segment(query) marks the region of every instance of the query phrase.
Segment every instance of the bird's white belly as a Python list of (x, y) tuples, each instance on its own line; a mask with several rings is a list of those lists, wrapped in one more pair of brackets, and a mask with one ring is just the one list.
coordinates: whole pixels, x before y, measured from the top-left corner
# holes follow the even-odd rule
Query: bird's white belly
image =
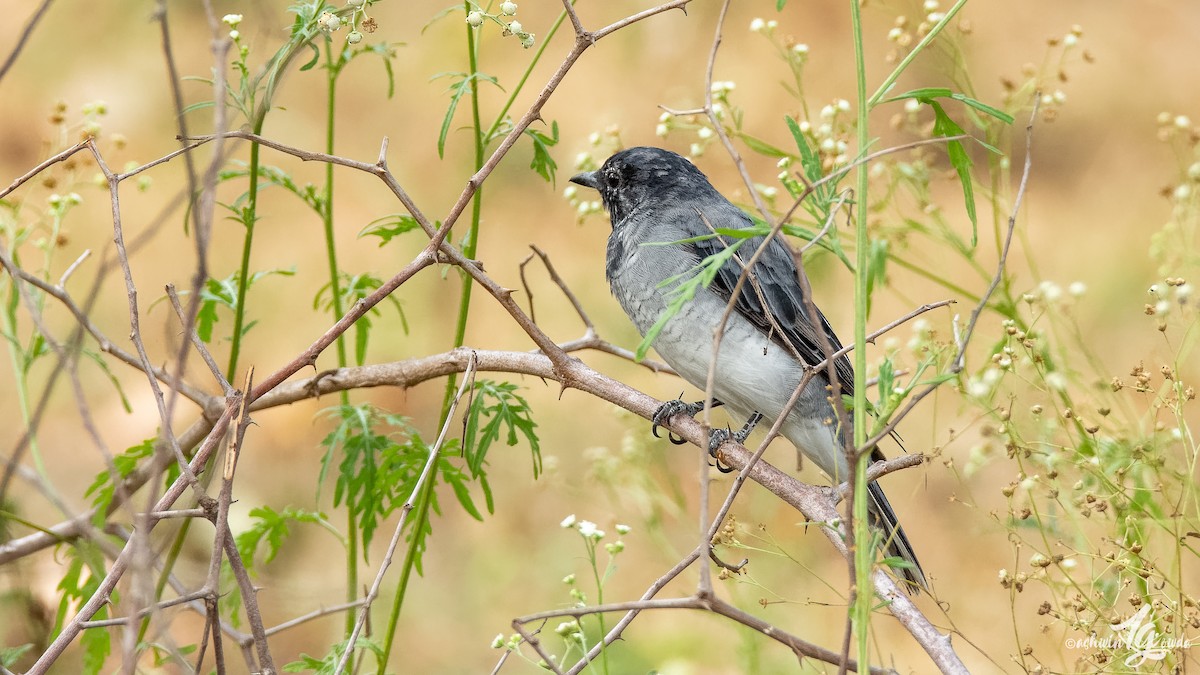
[[(744, 421), (754, 412), (762, 413), (768, 426), (777, 419), (803, 376), (802, 364), (747, 320), (733, 311), (724, 330), (714, 376), (714, 397), (726, 404), (735, 421)], [(654, 344), (656, 350), (668, 364), (693, 386), (705, 391), (711, 360), (714, 330), (726, 307), (714, 297), (698, 293), (696, 298), (666, 325)], [(782, 434), (826, 473), (836, 480), (845, 480), (847, 464), (841, 444), (836, 441), (834, 412), (827, 402), (828, 394), (817, 380), (812, 380), (780, 430)], [(702, 335), (694, 335), (697, 326), (705, 327)], [(702, 344), (702, 353), (695, 353), (697, 343)]]

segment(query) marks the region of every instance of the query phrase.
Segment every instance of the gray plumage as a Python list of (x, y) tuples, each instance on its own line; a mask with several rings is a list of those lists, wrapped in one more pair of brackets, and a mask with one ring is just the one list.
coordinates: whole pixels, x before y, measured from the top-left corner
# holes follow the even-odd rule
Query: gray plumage
[[(726, 235), (694, 241), (681, 241), (712, 234), (714, 228), (741, 229), (754, 225), (746, 214), (716, 191), (701, 171), (680, 155), (659, 148), (637, 147), (616, 153), (597, 171), (578, 174), (571, 181), (598, 190), (613, 223), (607, 246), (606, 275), (614, 295), (643, 336), (652, 328), (669, 304), (670, 278), (695, 272), (701, 261), (738, 241)], [(746, 282), (736, 300), (722, 339), (715, 370), (714, 397), (725, 404), (737, 420), (758, 412), (773, 424), (802, 377), (805, 366), (824, 361), (821, 334), (835, 352), (842, 346), (820, 310), (815, 310), (820, 326), (812, 324), (791, 252), (777, 239), (771, 240), (753, 269), (759, 292)], [(686, 380), (703, 391), (708, 376), (714, 332), (746, 263), (763, 242), (762, 236), (743, 240), (735, 260), (727, 261), (707, 288), (702, 288), (665, 326), (652, 344), (661, 357)], [(852, 442), (852, 428), (843, 428), (832, 405), (829, 374), (823, 367), (810, 381), (782, 426), (782, 434), (837, 483), (850, 477), (844, 449)], [(888, 553), (913, 563), (902, 571), (913, 591), (926, 581), (909, 542), (879, 484), (870, 483), (870, 518), (884, 534)], [(842, 394), (853, 396), (853, 372), (849, 360), (843, 355), (834, 362)], [(874, 449), (872, 459), (884, 459), (881, 451)]]

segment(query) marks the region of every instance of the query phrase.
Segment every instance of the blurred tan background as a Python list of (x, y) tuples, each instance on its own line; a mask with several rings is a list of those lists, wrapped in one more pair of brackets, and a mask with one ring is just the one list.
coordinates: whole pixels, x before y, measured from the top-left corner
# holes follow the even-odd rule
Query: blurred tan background
[[(1180, 160), (1155, 135), (1160, 111), (1200, 118), (1199, 5), (1191, 2), (1094, 3), (1082, 0), (979, 2), (963, 10), (971, 34), (959, 34), (977, 99), (999, 102), (1002, 78), (1020, 80), (1023, 65), (1042, 65), (1048, 42), (1079, 24), (1094, 63), (1071, 65), (1065, 104), (1035, 131), (1033, 170), (1013, 261), (1018, 286), (1081, 281), (1089, 288), (1073, 315), (1113, 376), (1171, 349), (1142, 314), (1146, 287), (1162, 280), (1148, 254), (1150, 236), (1167, 220)], [(480, 523), (467, 517), (443, 488), (422, 578), (413, 578), (391, 669), (401, 673), (488, 673), (501, 653), (488, 645), (513, 617), (570, 603), (563, 575), (588, 576), (579, 537), (557, 525), (572, 512), (612, 532), (616, 522), (632, 526), (603, 599), (634, 599), (694, 543), (696, 451), (649, 437), (648, 423), (576, 392), (528, 378), (521, 382), (534, 410), (549, 470), (535, 483), (525, 446), (494, 448), (489, 462), (497, 512)], [(692, 136), (654, 137), (660, 106), (687, 109), (702, 103), (705, 68), (719, 2), (696, 0), (687, 10), (654, 17), (600, 42), (572, 70), (542, 114), (560, 125), (557, 184), (549, 185), (528, 170), (529, 144), (521, 142), (486, 184), (479, 257), (500, 284), (520, 289), (518, 266), (534, 243), (548, 253), (606, 338), (631, 350), (639, 340), (602, 282), (606, 217), (579, 223), (561, 193), (590, 134), (616, 126), (625, 145), (662, 144), (685, 153)], [(1005, 506), (999, 490), (1015, 472), (1001, 460), (968, 477), (961, 470), (977, 437), (953, 390), (947, 387), (900, 428), (910, 452), (939, 448), (955, 467), (939, 462), (888, 478), (886, 488), (933, 582), (941, 608), (925, 595), (918, 601), (939, 626), (958, 631), (953, 644), (975, 672), (1016, 672), (1012, 656), (1027, 644), (1046, 662), (1068, 670), (1076, 657), (1058, 640), (1040, 636), (1031, 612), (1016, 618), (996, 572), (1012, 564), (1012, 548), (990, 511)], [(60, 100), (76, 122), (85, 102), (106, 101), (100, 138), (111, 166), (150, 161), (178, 147), (152, 2), (101, 3), (57, 0), (0, 88), (0, 184), (5, 185), (63, 146), (48, 118)], [(434, 145), (448, 98), (439, 72), (466, 69), (459, 13), (425, 27), (444, 4), (384, 1), (369, 9), (380, 29), (367, 39), (397, 42), (395, 98), (387, 99), (380, 61), (368, 56), (350, 65), (339, 85), (337, 154), (371, 162), (388, 136), (390, 169), (429, 216), (442, 217), (471, 174), (465, 101), (440, 160)], [(782, 118), (798, 109), (779, 83), (788, 77), (767, 41), (747, 30), (754, 17), (779, 20), (779, 32), (811, 46), (805, 84), (811, 110), (855, 92), (847, 3), (793, 0), (777, 15), (773, 0), (734, 3), (714, 77), (736, 82), (747, 131), (783, 147), (789, 142)], [(723, 582), (722, 590), (769, 621), (823, 646), (838, 648), (843, 630), (843, 565), (816, 531), (805, 532), (798, 515), (751, 485), (733, 511), (752, 550), (749, 577)], [(270, 373), (312, 342), (331, 321), (310, 300), (327, 278), (320, 222), (293, 197), (271, 188), (263, 192), (253, 258), (255, 269), (295, 267), (297, 276), (266, 278), (251, 293), (250, 317), (259, 321), (245, 343), (242, 361)], [(621, 672), (697, 673), (774, 672), (795, 663), (786, 651), (714, 616), (663, 611), (640, 616), (617, 649)], [(257, 414), (238, 481), (235, 530), (256, 504), (329, 509), (330, 484), (313, 500), (327, 422), (315, 416), (332, 398)], [(268, 626), (341, 599), (340, 554), (325, 531), (300, 526), (258, 580)], [(429, 270), (397, 291), (411, 330), (405, 335), (390, 308), (375, 322), (368, 362), (384, 362), (436, 353), (451, 347), (459, 277)], [(355, 236), (368, 221), (402, 210), (377, 180), (339, 169), (335, 211), (342, 268), (387, 278), (423, 246), (415, 232), (384, 248)], [(147, 339), (157, 362), (170, 358), (178, 328), (159, 299), (165, 282), (185, 287), (195, 260), (177, 208), (134, 262)], [(83, 430), (70, 389), (60, 387), (39, 439), (51, 479), (75, 509), (102, 462)], [(89, 404), (110, 450), (118, 451), (154, 434), (158, 418), (141, 374), (113, 364), (135, 411), (127, 414), (100, 372), (84, 367)], [(323, 145), (324, 77), (291, 70), (263, 134), (296, 147), (317, 150)], [(104, 191), (79, 184), (83, 204), (68, 218), (53, 278), (85, 249), (111, 250), (111, 223)], [(216, 14), (239, 11), (254, 65), (275, 51), (291, 21), (284, 2), (214, 2)], [(184, 181), (177, 160), (154, 170), (145, 193), (125, 184), (122, 204), (128, 236), (148, 230)], [(211, 66), (208, 25), (197, 2), (169, 2), (181, 74), (208, 77)], [(476, 292), (467, 346), (527, 351), (533, 345), (484, 293)], [(426, 438), (435, 437), (442, 381), (410, 389), (355, 393), (412, 419)], [(870, 87), (889, 71), (886, 35), (896, 15), (921, 16), (920, 3), (867, 2), (864, 13)], [(541, 326), (562, 342), (582, 335), (583, 326), (538, 265), (527, 269)], [(871, 317), (878, 326), (918, 304), (950, 296), (895, 267)], [(850, 279), (827, 257), (813, 266), (817, 297), (844, 340), (851, 336)], [(277, 663), (324, 652), (340, 636), (341, 618), (327, 617), (281, 635), (273, 642)], [(605, 355), (581, 354), (595, 368), (664, 400), (680, 393), (682, 383)], [(929, 672), (931, 664), (893, 620), (875, 620), (876, 646), (900, 672)], [(531, 53), (485, 28), (481, 68), (512, 87)], [(109, 275), (94, 317), (112, 339), (127, 341), (127, 311), (120, 276)], [(210, 266), (218, 278), (236, 270), (242, 228), (227, 220), (217, 222)], [(734, 201), (749, 201), (728, 157), (715, 144), (697, 163)], [(555, 37), (513, 110), (519, 116), (570, 46), (568, 30)], [(55, 559), (47, 552), (20, 570), (47, 607), (57, 606)], [(587, 28), (599, 27), (653, 3), (584, 0), (578, 10)], [(0, 0), (0, 53), (8, 54), (35, 2)], [(0, 449), (7, 455), (23, 431), (13, 390), (0, 384)], [(919, 61), (896, 89), (954, 84), (936, 53)], [(559, 2), (524, 0), (518, 18), (541, 41), (560, 8)], [(49, 526), (57, 514), (19, 482), (13, 492), (24, 517)], [(179, 571), (201, 580), (208, 555), (207, 530), (200, 527)], [(264, 150), (264, 162), (285, 167), (299, 181), (319, 181), (323, 170)], [(938, 196), (961, 232), (969, 226), (950, 180)], [(34, 181), (12, 196), (35, 211), (54, 190)], [(174, 640), (193, 642), (202, 622), (185, 613), (175, 622)], [(773, 182), (774, 162), (747, 154), (747, 166), (760, 182)], [(98, 255), (76, 272), (71, 290), (82, 295), (95, 272)], [(30, 638), (0, 617), (0, 643), (12, 646)], [(982, 257), (991, 262), (990, 213), (980, 212)], [(487, 87), (480, 102), (489, 119), (507, 94)], [(685, 595), (695, 586), (694, 570), (661, 595)], [(64, 334), (71, 324), (61, 307), (51, 307), (47, 320)], [(792, 468), (791, 449), (780, 446), (766, 456), (779, 467)], [(191, 360), (190, 381), (216, 391), (197, 360)], [(184, 84), (189, 103), (210, 98), (206, 84)], [(392, 524), (381, 526), (371, 561), (377, 564)], [(95, 169), (81, 155), (75, 179), (88, 183)], [(30, 374), (36, 396), (49, 368), (49, 359)], [(210, 129), (208, 112), (189, 116), (195, 133)], [(999, 336), (995, 321), (981, 328), (981, 345)], [(948, 335), (951, 311), (928, 317)], [(504, 672), (537, 672), (512, 658)], [(812, 574), (776, 554), (772, 540)], [(2, 360), (0, 381), (11, 382), (11, 362)], [(65, 184), (72, 174), (61, 166), (50, 173)], [(184, 405), (178, 416), (182, 427), (196, 414)], [(227, 336), (232, 319), (225, 314), (216, 332)], [(241, 184), (223, 189), (226, 201), (241, 193)], [(885, 135), (889, 112), (874, 120)], [(334, 367), (328, 350), (317, 368)]]

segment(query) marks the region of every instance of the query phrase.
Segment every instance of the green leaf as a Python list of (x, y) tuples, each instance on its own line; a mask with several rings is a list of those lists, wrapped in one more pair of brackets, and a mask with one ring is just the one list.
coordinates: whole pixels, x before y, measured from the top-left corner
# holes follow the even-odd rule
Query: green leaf
[(931, 103), (934, 98), (949, 98), (963, 103), (1005, 123), (1010, 124), (1014, 123), (1014, 118), (1001, 110), (963, 94), (955, 92), (948, 88), (931, 87), (913, 90), (884, 101), (884, 103), (910, 99), (916, 99), (924, 103)]
[(467, 416), (463, 439), (463, 454), (472, 477), (483, 476), (488, 451), (504, 430), (506, 445), (513, 446), (519, 442), (519, 435), (524, 437), (530, 446), (533, 462), (533, 474), (535, 479), (540, 475), (542, 468), (539, 440), (534, 430), (537, 426), (531, 417), (531, 411), (525, 399), (516, 393), (517, 385), (510, 383), (498, 383), (488, 380), (481, 380), (476, 383)]
[(156, 438), (150, 438), (128, 448), (120, 454), (113, 457), (112, 464), (112, 473), (107, 469), (100, 471), (89, 487), (85, 490), (84, 497), (95, 495), (92, 503), (98, 518), (102, 522), (113, 500), (115, 492), (114, 482), (114, 472), (116, 481), (123, 480), (134, 472), (140, 461), (153, 456), (156, 442)]
[(796, 120), (789, 116), (785, 116), (785, 120), (797, 146), (802, 166), (805, 176), (810, 183), (816, 183), (824, 177), (820, 158), (810, 145), (807, 138), (801, 130)]
[(275, 558), (289, 532), (291, 523), (309, 523), (323, 525), (332, 530), (324, 515), (318, 512), (288, 507), (280, 513), (268, 506), (262, 506), (251, 510), (249, 516), (256, 521), (249, 529), (238, 534), (234, 539), (247, 571), (252, 574), (256, 574), (255, 563), (259, 548), (265, 542), (267, 546), (262, 564), (268, 564)]
[(17, 646), (0, 648), (0, 666), (7, 668), (12, 668), (22, 656), (34, 646), (31, 642)]
[[(974, 248), (977, 243), (977, 219), (972, 180), (970, 175), (971, 161), (960, 141), (955, 140), (947, 142), (947, 151), (950, 161), (958, 176), (962, 187), (965, 205), (972, 227), (971, 247)], [(935, 113), (934, 134), (947, 137), (965, 134), (964, 130), (948, 116), (940, 104), (930, 99), (928, 103)]]
[[(340, 277), (341, 307), (348, 307), (373, 293), (385, 282), (381, 279), (368, 274), (348, 276), (343, 273)], [(357, 365), (364, 365), (366, 357), (366, 350), (373, 323), (371, 317), (383, 316), (378, 304), (355, 323), (355, 356)], [(331, 295), (332, 283), (327, 283), (318, 290), (313, 302), (314, 309), (332, 310), (333, 300)], [(401, 304), (395, 296), (388, 296), (388, 300), (398, 313), (404, 334), (408, 334), (408, 324)]]
[[(314, 675), (333, 675), (346, 648), (346, 642), (344, 641), (333, 646), (332, 650), (326, 655), (319, 659), (304, 653), (300, 653), (300, 659), (286, 664), (281, 668), (285, 672), (310, 672)], [(377, 664), (383, 657), (383, 649), (374, 639), (363, 636), (357, 639), (354, 649), (358, 651), (370, 651), (376, 658)]]
[(476, 507), (470, 493), (469, 480), (458, 468), (443, 459), (439, 467), (443, 480), (450, 485), (457, 499), (467, 513), (476, 520), (483, 521), (484, 517)]
[(456, 76), (461, 78), (450, 87), (451, 98), (449, 106), (440, 128), (437, 146), (439, 157), (444, 157), (444, 147), (458, 104), (462, 97), (471, 93), (471, 84), (480, 81), (489, 82), (498, 86), (498, 82), (495, 77), (478, 72), (474, 73), (438, 73), (433, 79), (445, 76)]
[(306, 46), (312, 50), (312, 58), (298, 69), (302, 72), (310, 70), (318, 63), (320, 56), (319, 50), (313, 42), (308, 42)]
[(778, 158), (788, 156), (788, 153), (767, 143), (767, 142), (745, 133), (739, 133), (738, 136), (750, 149), (759, 154), (766, 156)]
[(384, 246), (394, 238), (408, 232), (420, 229), (420, 224), (413, 216), (405, 214), (392, 214), (375, 220), (371, 222), (360, 231), (357, 236), (361, 238), (368, 236), (375, 236), (380, 238), (379, 247)]
[(548, 182), (554, 183), (555, 173), (557, 165), (550, 153), (549, 148), (557, 144), (559, 140), (559, 133), (557, 123), (555, 120), (551, 125), (551, 135), (548, 136), (531, 128), (525, 129), (525, 134), (532, 138), (534, 152), (530, 167), (540, 175)]
[(387, 413), (368, 404), (339, 406), (325, 412), (339, 421), (322, 443), (327, 448), (321, 463), (320, 479), (322, 485), (339, 452), (333, 499), (334, 506), (345, 504), (362, 533), (362, 548), (366, 551), (380, 521), (401, 505), (415, 486), (430, 450), (413, 430), (407, 418)]
[(889, 243), (887, 239), (878, 238), (869, 240), (869, 249), (867, 261), (867, 291), (866, 304), (868, 316), (870, 312), (872, 298), (875, 290), (882, 285), (886, 278), (886, 268), (889, 257)]

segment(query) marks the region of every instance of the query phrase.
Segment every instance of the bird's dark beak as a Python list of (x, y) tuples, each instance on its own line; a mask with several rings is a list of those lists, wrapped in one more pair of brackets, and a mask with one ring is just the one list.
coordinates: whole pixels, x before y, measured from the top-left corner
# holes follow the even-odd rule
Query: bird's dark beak
[(597, 190), (600, 190), (600, 182), (596, 171), (586, 172), (577, 174), (570, 179), (570, 182), (574, 183)]

